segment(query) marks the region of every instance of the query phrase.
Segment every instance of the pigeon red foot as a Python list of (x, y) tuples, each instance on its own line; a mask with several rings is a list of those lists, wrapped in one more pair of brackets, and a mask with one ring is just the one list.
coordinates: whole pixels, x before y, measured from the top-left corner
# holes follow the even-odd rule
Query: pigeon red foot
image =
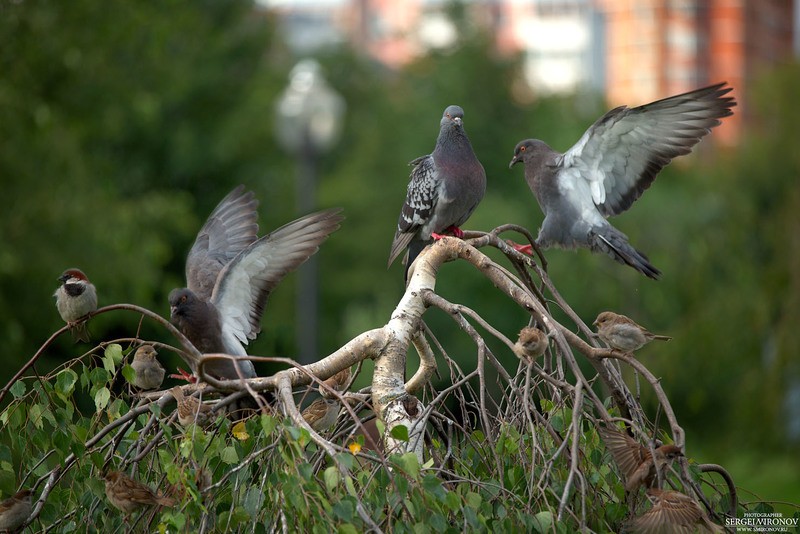
[(434, 240), (438, 240), (442, 238), (447, 236), (447, 234), (453, 234), (451, 235), (460, 239), (463, 239), (464, 233), (459, 227), (455, 226), (449, 226), (444, 230), (442, 234), (432, 232), (431, 236)]
[(178, 373), (174, 374), (170, 374), (169, 377), (180, 380), (184, 380), (188, 382), (193, 384), (197, 382), (197, 377), (191, 374), (180, 368), (178, 368)]

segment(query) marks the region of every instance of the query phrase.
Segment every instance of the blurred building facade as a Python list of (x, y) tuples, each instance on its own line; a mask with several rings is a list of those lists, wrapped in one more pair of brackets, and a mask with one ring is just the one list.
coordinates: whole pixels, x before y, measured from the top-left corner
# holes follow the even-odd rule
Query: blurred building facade
[[(716, 136), (722, 142), (735, 142), (747, 113), (748, 84), (764, 69), (786, 61), (800, 53), (800, 0), (471, 0), (464, 3), (470, 21), (481, 26), (493, 36), (499, 53), (522, 53), (526, 81), (535, 94), (587, 90), (601, 91), (611, 105), (637, 105), (724, 79), (733, 85), (740, 107), (734, 117)], [(305, 48), (348, 42), (388, 67), (399, 67), (432, 48), (445, 48), (455, 41), (459, 30), (446, 14), (451, 3), (441, 0), (264, 0), (266, 7), (280, 15), (288, 41), (302, 53)]]

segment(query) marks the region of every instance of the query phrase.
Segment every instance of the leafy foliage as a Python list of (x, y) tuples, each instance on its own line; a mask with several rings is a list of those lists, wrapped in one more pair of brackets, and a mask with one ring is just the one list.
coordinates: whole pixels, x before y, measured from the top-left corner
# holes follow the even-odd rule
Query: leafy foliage
[[(276, 148), (272, 135), (272, 107), (293, 60), (274, 38), (272, 21), (247, 1), (117, 1), (112, 9), (87, 0), (60, 2), (30, 0), (0, 4), (0, 172), (7, 201), (0, 218), (0, 331), (7, 357), (0, 377), (7, 379), (61, 323), (50, 300), (57, 276), (66, 266), (81, 266), (99, 288), (101, 303), (129, 301), (166, 313), (166, 292), (182, 283), (184, 255), (208, 211), (237, 183), (248, 184), (262, 201), (262, 228), (274, 228), (293, 218), (293, 162)], [(661, 378), (688, 431), (710, 452), (744, 444), (758, 451), (794, 451), (798, 438), (795, 395), (800, 378), (794, 355), (798, 353), (798, 197), (797, 64), (765, 77), (753, 93), (752, 132), (736, 150), (704, 150), (701, 156), (669, 167), (631, 212), (615, 221), (667, 275), (657, 286), (599, 256), (548, 252), (552, 276), (582, 318), (610, 308), (632, 315), (652, 330), (674, 336), (673, 343), (650, 350), (648, 364)], [(332, 84), (349, 102), (341, 147), (320, 161), (320, 205), (343, 205), (348, 221), (320, 252), (323, 283), (321, 347), (332, 348), (388, 315), (403, 287), (398, 267), (385, 272), (384, 261), (408, 178), (408, 161), (431, 150), (438, 116), (446, 105), (457, 102), (466, 109), (465, 126), (489, 176), (489, 192), (468, 226), (485, 229), (510, 221), (535, 229), (540, 216), (519, 175), (505, 169), (516, 141), (535, 136), (564, 151), (605, 108), (594, 95), (532, 98), (519, 89), (520, 58), (497, 57), (480, 31), (463, 23), (468, 30), (453, 48), (425, 56), (398, 72), (385, 72), (346, 49), (320, 57)], [(0, 491), (7, 496), (22, 473), (43, 474), (72, 453), (82, 459), (53, 490), (41, 521), (80, 522), (67, 508), (107, 514), (96, 473), (102, 463), (97, 451), (83, 458), (93, 431), (134, 408), (121, 392), (118, 356), (87, 355), (76, 362), (73, 347), (65, 342), (50, 347), (35, 366), (46, 378), (20, 380), (10, 390), (15, 399), (3, 412), (9, 426), (0, 449)], [(477, 455), (474, 465), (487, 485), (499, 483), (510, 492), (494, 495), (478, 483), (471, 491), (482, 500), (457, 495), (462, 508), (438, 510), (450, 528), (464, 529), (468, 508), (489, 518), (488, 506), (516, 526), (551, 510), (528, 506), (519, 514), (494, 508), (504, 495), (519, 493), (519, 473), (501, 476), (494, 461)], [(492, 322), (502, 332), (515, 332), (527, 317), (512, 310), (458, 263), (447, 266), (439, 290), (474, 308), (498, 310)], [(271, 298), (264, 334), (250, 347), (253, 354), (291, 354), (294, 348), (291, 279)], [(298, 439), (281, 420), (269, 433), (248, 421), (249, 439), (273, 446), (271, 473), (297, 473), (295, 464), (309, 465), (282, 438)], [(91, 321), (95, 339), (129, 336), (168, 340), (164, 333), (123, 314), (106, 314)], [(168, 449), (170, 464), (150, 458), (136, 469), (154, 486), (165, 473), (171, 483), (190, 478), (192, 456)], [(220, 480), (230, 462), (243, 445), (221, 421), (223, 440), (213, 441), (214, 480)], [(228, 491), (225, 521), (241, 521), (262, 497)], [(327, 483), (340, 487), (326, 462), (305, 480), (333, 510)], [(442, 340), (460, 364), (469, 342), (463, 334), (444, 332)], [(394, 471), (363, 482), (361, 498), (385, 491)], [(335, 525), (344, 530), (355, 498), (348, 492)], [(435, 311), (425, 320), (438, 333), (450, 318)], [(434, 507), (438, 493), (415, 484), (409, 486)], [(127, 455), (137, 431), (131, 429), (118, 446)], [(273, 513), (281, 495), (270, 493), (261, 506)], [(502, 365), (514, 366), (513, 356), (497, 349)], [(503, 388), (489, 382), (489, 396), (501, 397)], [(189, 525), (201, 505), (183, 510)], [(466, 482), (441, 486), (450, 494)], [(535, 435), (516, 429), (530, 443)]]

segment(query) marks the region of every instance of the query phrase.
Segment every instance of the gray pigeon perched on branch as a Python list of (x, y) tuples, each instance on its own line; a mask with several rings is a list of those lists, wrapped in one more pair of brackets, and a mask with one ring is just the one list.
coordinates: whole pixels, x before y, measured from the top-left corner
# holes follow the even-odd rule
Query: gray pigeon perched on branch
[[(201, 229), (188, 255), (186, 266), (187, 288), (173, 290), (169, 296), (171, 321), (195, 346), (201, 353), (224, 353), (236, 356), (247, 356), (243, 345), (257, 336), (261, 329), (260, 322), (269, 295), (285, 276), (303, 263), (318, 250), (319, 246), (339, 225), (343, 218), (337, 208), (311, 214), (289, 223), (269, 234), (258, 239), (257, 206), (253, 193), (239, 186), (220, 202)], [(220, 378), (236, 379), (238, 375), (230, 359), (209, 362), (205, 372)], [(256, 376), (252, 363), (246, 360), (237, 363), (242, 376), (249, 379)]]
[(388, 266), (408, 247), (405, 276), (407, 277), (409, 268), (421, 251), (442, 233), (449, 232), (458, 237), (464, 236), (459, 227), (467, 220), (484, 196), (486, 185), (486, 177), (484, 169), (474, 153), (463, 126), (463, 109), (453, 104), (445, 109), (440, 124), (440, 130), (434, 150), (430, 155), (420, 157), (411, 162), (413, 168), (405, 202), (402, 208), (388, 261)]
[[(530, 139), (519, 142), (509, 166), (524, 162), (526, 180), (545, 216), (536, 241), (540, 248), (558, 247), (565, 248), (587, 247), (592, 251), (606, 253), (618, 262), (629, 265), (649, 278), (656, 279), (661, 274), (644, 255), (629, 244), (627, 236), (612, 226), (605, 218), (625, 212), (652, 183), (661, 169), (677, 156), (689, 153), (694, 145), (725, 117), (732, 115), (731, 108), (736, 105), (732, 96), (726, 96), (732, 89), (725, 82), (633, 108), (622, 106), (611, 110), (593, 124), (573, 147), (562, 155), (540, 140)], [(517, 249), (530, 253), (528, 244)]]

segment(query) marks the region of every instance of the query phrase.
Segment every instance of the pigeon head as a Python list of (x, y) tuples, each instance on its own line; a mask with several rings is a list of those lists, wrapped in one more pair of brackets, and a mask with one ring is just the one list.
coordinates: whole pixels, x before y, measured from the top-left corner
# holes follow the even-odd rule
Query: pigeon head
[(191, 314), (192, 310), (197, 306), (198, 299), (194, 293), (188, 288), (182, 288), (180, 289), (175, 289), (171, 291), (168, 298), (170, 306), (170, 314), (172, 319), (179, 317), (183, 317)]
[(455, 105), (449, 105), (445, 110), (443, 114), (442, 119), (440, 124), (442, 127), (451, 126), (462, 127), (464, 113), (462, 107)]
[(535, 139), (526, 139), (518, 143), (515, 148), (514, 155), (508, 167), (511, 168), (517, 163), (529, 161), (544, 155), (548, 155), (553, 153), (551, 148), (545, 142)]

